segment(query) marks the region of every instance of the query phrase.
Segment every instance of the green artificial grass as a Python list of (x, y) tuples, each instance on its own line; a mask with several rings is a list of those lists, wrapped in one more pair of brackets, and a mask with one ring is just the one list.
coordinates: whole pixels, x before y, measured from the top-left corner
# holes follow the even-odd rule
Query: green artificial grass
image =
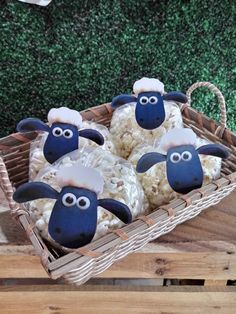
[[(16, 123), (21, 119), (30, 116), (45, 119), (48, 111), (51, 107), (66, 106), (80, 110), (84, 108), (97, 105), (111, 100), (113, 96), (125, 92), (131, 92), (134, 80), (143, 76), (157, 77), (165, 83), (166, 90), (180, 90), (184, 92), (195, 81), (211, 81), (221, 89), (226, 99), (230, 127), (236, 131), (236, 113), (235, 109), (236, 97), (236, 26), (236, 8), (235, 1), (208, 0), (172, 1), (105, 0), (101, 1), (87, 0), (55, 0), (47, 7), (40, 7), (11, 0), (1, 1), (0, 18), (0, 58), (1, 62), (0, 81), (1, 127), (0, 132), (2, 136), (14, 131)], [(194, 93), (192, 105), (215, 119), (219, 120), (219, 112), (216, 99), (206, 89)]]

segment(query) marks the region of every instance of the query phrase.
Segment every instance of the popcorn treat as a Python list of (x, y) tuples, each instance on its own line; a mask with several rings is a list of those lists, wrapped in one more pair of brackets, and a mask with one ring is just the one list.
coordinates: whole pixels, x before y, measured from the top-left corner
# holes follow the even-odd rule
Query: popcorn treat
[[(90, 121), (83, 120), (83, 127), (81, 128), (89, 129), (93, 129), (99, 131), (99, 133), (101, 133), (104, 138), (104, 144), (101, 146), (100, 147), (105, 150), (110, 152), (113, 154), (117, 154), (116, 148), (114, 143), (113, 142), (112, 136), (109, 131), (107, 127), (101, 124), (100, 124)], [(96, 143), (88, 139), (84, 138), (80, 138), (80, 147), (81, 149), (86, 147), (88, 146), (93, 147), (97, 147)]]
[(27, 118), (20, 121), (17, 126), (17, 130), (20, 132), (36, 131), (40, 132), (44, 132), (48, 134), (43, 146), (43, 154), (45, 158), (48, 162), (52, 164), (61, 157), (68, 153), (73, 151), (79, 148), (79, 137), (84, 137), (89, 139), (100, 145), (104, 145), (104, 139), (102, 135), (97, 131), (92, 129), (84, 129), (80, 130), (82, 123), (82, 118), (79, 112), (65, 107), (59, 108), (54, 108), (49, 111), (48, 115), (49, 125), (45, 124), (44, 122), (39, 119), (31, 118)]
[[(34, 180), (40, 170), (41, 169), (50, 164), (47, 161), (44, 156), (43, 149), (46, 140), (48, 135), (47, 133), (43, 133), (38, 135), (38, 137), (32, 142), (30, 151), (29, 174), (29, 179)], [(112, 141), (112, 137), (110, 133), (106, 127), (102, 125), (93, 122), (87, 121), (83, 121), (81, 130), (86, 129), (92, 129), (98, 131), (102, 135), (104, 139), (104, 143), (101, 148), (110, 152), (116, 154), (116, 149), (114, 144)], [(79, 142), (80, 140), (80, 149), (87, 147), (96, 147), (97, 145), (96, 143), (86, 138), (80, 137)], [(52, 117), (51, 113), (48, 117), (52, 123)]]
[(49, 185), (42, 182), (34, 182), (26, 183), (17, 188), (13, 196), (14, 200), (20, 203), (23, 203), (37, 199), (57, 199), (49, 219), (48, 230), (50, 237), (57, 243), (66, 248), (75, 249), (83, 246), (91, 242), (96, 231), (97, 223), (97, 207), (100, 206), (102, 207), (126, 224), (132, 222), (132, 216), (130, 210), (125, 204), (110, 198), (98, 199), (97, 194), (103, 192), (103, 179), (101, 175), (96, 169), (85, 167), (78, 163), (70, 167), (61, 168), (56, 175), (56, 182), (61, 188), (60, 193)]
[[(138, 177), (143, 187), (145, 193), (148, 199), (151, 209), (155, 209), (157, 207), (169, 202), (178, 196), (177, 188), (175, 192), (168, 181), (166, 166), (167, 165), (163, 157), (163, 162), (157, 163), (150, 167), (148, 166), (149, 169), (144, 173), (139, 173)], [(194, 134), (190, 134), (189, 138), (191, 141), (195, 137), (195, 141), (194, 145), (197, 150), (199, 147), (199, 155), (203, 172), (203, 183), (206, 184), (213, 180), (218, 179), (220, 175), (221, 165), (221, 159), (214, 156), (202, 155), (202, 148), (212, 146), (207, 146), (208, 142), (200, 138), (196, 138)], [(158, 155), (165, 156), (163, 154), (168, 147), (169, 147), (168, 138), (172, 139), (174, 135), (178, 133), (178, 130), (172, 130), (173, 136), (169, 136), (172, 134), (167, 134), (161, 142), (159, 146), (155, 148), (149, 145), (140, 145), (135, 148), (129, 158), (129, 160), (135, 167), (138, 163), (138, 162), (142, 156), (148, 153), (152, 154), (154, 151)], [(180, 129), (185, 131), (186, 133), (183, 140), (185, 141), (188, 136), (189, 130), (193, 133), (190, 129)], [(217, 144), (217, 150), (219, 147)], [(175, 181), (177, 178), (175, 175)]]
[[(144, 190), (144, 192), (148, 200), (149, 204), (150, 210), (153, 210), (162, 205), (167, 203), (172, 200), (176, 198), (178, 194), (171, 188), (168, 182), (166, 175), (166, 163), (164, 162), (155, 165), (148, 170), (147, 172), (143, 173), (137, 173), (137, 176)], [(139, 160), (144, 154), (148, 153), (159, 150), (148, 144), (141, 144), (135, 147), (128, 159), (128, 161), (134, 165), (135, 169)]]
[[(58, 162), (43, 169), (39, 172), (35, 180), (36, 181), (40, 181), (48, 184), (58, 191), (60, 191), (60, 188), (56, 179), (57, 172), (62, 168), (71, 167), (79, 162), (83, 164), (84, 166), (96, 169), (103, 176), (104, 182), (103, 192), (99, 193), (99, 198), (111, 198), (125, 204), (129, 207), (133, 218), (134, 218), (146, 212), (148, 208), (148, 203), (141, 186), (138, 180), (133, 166), (128, 162), (119, 157), (115, 156), (99, 147), (97, 148), (87, 147), (79, 152), (75, 151), (61, 158)], [(48, 221), (55, 202), (54, 200), (46, 200), (40, 199), (31, 202), (29, 208), (31, 215), (41, 233), (44, 238), (50, 239), (48, 236)], [(98, 209), (97, 228), (94, 239), (101, 237), (110, 231), (114, 229), (122, 226), (122, 222), (118, 218), (108, 211), (99, 206)]]
[(165, 115), (165, 120), (161, 126), (153, 130), (147, 130), (140, 127), (137, 123), (135, 117), (135, 112), (136, 104), (132, 103), (124, 105), (115, 110), (111, 122), (110, 131), (113, 139), (113, 143), (115, 144), (118, 155), (126, 159), (127, 159), (134, 148), (138, 145), (144, 143), (153, 144), (153, 142), (158, 140), (169, 130), (176, 127), (180, 128), (183, 124), (180, 110), (177, 104), (169, 101), (167, 102), (164, 101)]
[(164, 93), (164, 84), (157, 79), (153, 78), (148, 78), (144, 77), (134, 83), (133, 89), (134, 95), (130, 95), (124, 94), (114, 97), (112, 101), (112, 107), (116, 108), (124, 104), (135, 102), (135, 118), (138, 125), (142, 128), (148, 130), (152, 130), (157, 128), (161, 126), (166, 119), (166, 115), (165, 110), (164, 101), (171, 101), (185, 103), (188, 101), (187, 96), (182, 93), (178, 92)]

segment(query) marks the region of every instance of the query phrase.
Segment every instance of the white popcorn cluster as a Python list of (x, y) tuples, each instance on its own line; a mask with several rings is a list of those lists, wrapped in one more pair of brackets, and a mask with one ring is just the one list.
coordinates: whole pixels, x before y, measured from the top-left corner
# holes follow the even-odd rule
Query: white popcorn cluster
[[(45, 142), (48, 135), (47, 133), (43, 133), (38, 135), (36, 139), (32, 142), (30, 151), (29, 166), (29, 178), (31, 181), (34, 180), (40, 170), (44, 167), (50, 165), (45, 158), (43, 152), (43, 147)], [(116, 154), (116, 149), (114, 144), (112, 140), (112, 137), (108, 129), (104, 126), (93, 122), (87, 121), (83, 121), (82, 129), (86, 129), (90, 128), (99, 131), (103, 136), (105, 141), (104, 145), (100, 146), (101, 148), (114, 154)], [(96, 143), (88, 139), (79, 136), (79, 148), (82, 149), (86, 147), (97, 147)], [(49, 116), (48, 118), (52, 119)]]
[(132, 151), (136, 146), (140, 144), (145, 143), (153, 144), (154, 141), (160, 140), (163, 135), (169, 130), (173, 128), (181, 128), (183, 124), (181, 112), (178, 106), (175, 102), (171, 101), (164, 101), (164, 106), (166, 115), (165, 120), (161, 126), (153, 130), (147, 130), (140, 127), (137, 123), (135, 117), (135, 103), (126, 104), (118, 108), (114, 111), (111, 123), (110, 131), (112, 135), (118, 154), (123, 158), (127, 159)]
[[(140, 183), (137, 178), (136, 173), (133, 167), (129, 162), (106, 151), (99, 147), (96, 148), (88, 147), (79, 152), (75, 151), (64, 156), (53, 165), (51, 165), (43, 169), (38, 174), (35, 180), (47, 183), (59, 191), (61, 190), (56, 181), (56, 175), (59, 169), (63, 167), (71, 167), (72, 165), (80, 163), (87, 167), (92, 167), (99, 171), (103, 177), (104, 183), (103, 192), (98, 195), (98, 198), (111, 198), (124, 203), (130, 208), (133, 218), (138, 216), (147, 212), (148, 208), (148, 203)], [(52, 209), (55, 203), (55, 200), (47, 199), (39, 199), (29, 203), (29, 209), (32, 217), (42, 236), (50, 241), (51, 240), (48, 234), (48, 224)], [(96, 239), (104, 235), (114, 229), (121, 227), (124, 224), (115, 216), (101, 207), (98, 207), (98, 213), (97, 230), (94, 239)]]
[[(162, 205), (165, 204), (178, 197), (179, 194), (174, 191), (170, 186), (167, 179), (166, 172), (166, 163), (162, 162), (157, 164), (150, 168), (147, 172), (143, 173), (137, 173), (140, 182), (144, 190), (144, 192), (149, 202), (150, 210), (153, 210)], [(213, 180), (218, 179), (220, 175), (221, 167), (221, 158), (216, 157), (212, 156), (203, 155), (199, 155), (201, 162), (204, 174), (204, 184), (206, 184)], [(134, 149), (128, 160), (136, 167), (138, 161), (143, 155), (147, 153), (156, 151), (157, 152), (162, 153), (159, 147), (154, 147), (150, 145), (146, 144), (141, 144)], [(195, 143), (196, 148), (209, 143), (205, 140), (198, 137)]]

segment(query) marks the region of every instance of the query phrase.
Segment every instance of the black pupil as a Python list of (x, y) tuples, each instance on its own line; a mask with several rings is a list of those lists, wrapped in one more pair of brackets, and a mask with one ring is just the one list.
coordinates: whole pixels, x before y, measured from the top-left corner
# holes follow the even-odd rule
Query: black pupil
[(79, 202), (79, 205), (83, 207), (84, 206), (86, 205), (86, 201), (83, 199), (82, 198)]
[(58, 130), (55, 130), (55, 134), (58, 135), (60, 135), (61, 131), (60, 133), (60, 130), (56, 129)]
[(178, 161), (179, 160), (179, 156), (178, 155), (174, 155), (173, 158), (174, 161)]
[(150, 100), (151, 103), (154, 103), (155, 101), (154, 97), (153, 99), (152, 97)]
[(147, 99), (145, 98), (143, 98), (142, 101), (143, 103), (147, 103)]
[(69, 204), (72, 204), (74, 200), (71, 196), (69, 196), (66, 198), (66, 202)]
[(184, 154), (183, 157), (184, 159), (188, 159), (189, 157), (189, 155), (188, 154)]
[(70, 136), (70, 132), (68, 131), (66, 131), (65, 134), (66, 136)]

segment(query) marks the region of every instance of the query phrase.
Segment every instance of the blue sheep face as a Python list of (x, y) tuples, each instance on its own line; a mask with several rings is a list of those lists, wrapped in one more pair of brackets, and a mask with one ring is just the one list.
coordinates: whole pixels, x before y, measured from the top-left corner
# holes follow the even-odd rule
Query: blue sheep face
[(48, 228), (50, 236), (57, 242), (63, 246), (70, 248), (77, 248), (85, 245), (91, 242), (96, 231), (97, 221), (97, 210), (98, 202), (96, 193), (84, 188), (70, 187), (64, 187), (61, 191), (55, 204), (49, 221), (49, 226)]
[(163, 98), (161, 94), (157, 92), (143, 92), (138, 95), (136, 107), (135, 111), (136, 119), (136, 120), (140, 127), (144, 128), (145, 129), (150, 130), (154, 129), (158, 127), (164, 122), (165, 118), (165, 112)]
[(195, 148), (191, 145), (183, 145), (175, 147), (169, 149), (167, 153), (167, 175), (168, 181), (173, 190), (179, 193), (185, 194), (189, 192), (194, 189), (201, 187), (203, 182), (203, 172), (201, 164), (198, 153)]
[(44, 146), (43, 152), (46, 159), (49, 163), (53, 163), (61, 157), (66, 154), (77, 149), (78, 149), (79, 143), (79, 132), (76, 126), (70, 124), (64, 123), (53, 123), (49, 130), (49, 133)]

